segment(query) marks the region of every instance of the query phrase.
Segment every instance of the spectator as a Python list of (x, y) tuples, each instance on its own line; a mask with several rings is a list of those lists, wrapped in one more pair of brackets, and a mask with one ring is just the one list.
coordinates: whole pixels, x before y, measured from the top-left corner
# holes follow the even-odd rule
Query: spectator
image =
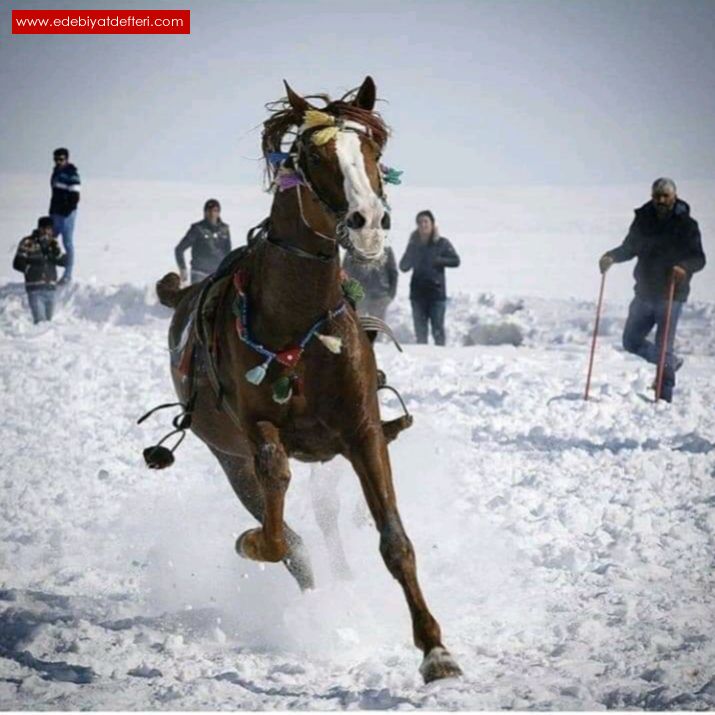
[(356, 279), (360, 282), (365, 292), (365, 296), (358, 306), (360, 314), (366, 314), (384, 320), (387, 308), (396, 295), (398, 274), (394, 253), (390, 247), (386, 247), (384, 260), (378, 263), (368, 263), (357, 259), (347, 252), (343, 262), (343, 268), (349, 277)]
[(204, 219), (199, 222), (192, 224), (184, 237), (175, 248), (175, 257), (179, 268), (182, 283), (187, 283), (187, 272), (184, 253), (187, 249), (191, 249), (191, 284), (201, 281), (216, 270), (221, 261), (231, 250), (231, 243), (229, 226), (221, 220), (220, 215), (221, 209), (219, 201), (215, 199), (210, 199), (205, 202), (204, 209)]
[(25, 275), (25, 286), (34, 323), (51, 320), (53, 316), (57, 275), (56, 266), (66, 266), (67, 256), (62, 254), (53, 233), (53, 221), (50, 216), (39, 218), (36, 230), (20, 241), (12, 267)]
[(428, 324), (430, 324), (435, 345), (445, 345), (446, 333), (444, 324), (447, 298), (446, 292), (445, 267), (459, 267), (460, 259), (454, 248), (448, 239), (439, 235), (432, 212), (426, 209), (416, 215), (417, 230), (411, 234), (406, 250), (400, 261), (399, 268), (404, 272), (413, 271), (410, 286), (410, 294), (415, 334), (417, 343), (428, 343)]
[[(678, 197), (676, 186), (672, 179), (659, 178), (652, 184), (652, 199), (635, 211), (635, 218), (622, 245), (607, 252), (600, 258), (599, 265), (602, 273), (608, 270), (612, 264), (638, 258), (634, 271), (635, 296), (630, 305), (623, 335), (623, 345), (626, 350), (654, 364), (658, 363), (665, 326), (668, 300), (668, 290), (671, 279), (676, 283), (666, 351), (661, 397), (668, 402), (672, 401), (676, 371), (682, 366), (682, 360), (674, 355), (673, 346), (679, 317), (689, 294), (691, 276), (705, 267), (705, 256), (702, 248), (700, 231), (697, 223), (690, 215), (690, 206)], [(646, 339), (656, 325), (655, 343)]]
[(65, 148), (58, 148), (53, 152), (54, 168), (51, 178), (51, 184), (52, 192), (49, 212), (53, 222), (55, 236), (61, 236), (66, 255), (65, 270), (58, 284), (63, 285), (71, 282), (74, 264), (74, 251), (73, 236), (76, 220), (77, 208), (80, 198), (80, 177), (76, 166), (69, 162), (69, 151)]

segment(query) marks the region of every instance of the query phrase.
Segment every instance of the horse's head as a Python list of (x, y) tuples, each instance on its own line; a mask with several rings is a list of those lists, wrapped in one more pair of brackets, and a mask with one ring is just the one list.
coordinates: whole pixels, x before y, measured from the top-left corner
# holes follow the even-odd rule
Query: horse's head
[(387, 231), (390, 227), (390, 214), (384, 195), (380, 163), (380, 158), (387, 136), (387, 130), (380, 117), (373, 111), (376, 95), (374, 81), (368, 76), (359, 89), (343, 99), (326, 103), (325, 107), (318, 109), (291, 89), (286, 83), (288, 109), (297, 127), (297, 134), (291, 150), (291, 166), (299, 175), (302, 183), (310, 187), (326, 212), (334, 217), (337, 240), (358, 258), (368, 261), (379, 260), (383, 257)]

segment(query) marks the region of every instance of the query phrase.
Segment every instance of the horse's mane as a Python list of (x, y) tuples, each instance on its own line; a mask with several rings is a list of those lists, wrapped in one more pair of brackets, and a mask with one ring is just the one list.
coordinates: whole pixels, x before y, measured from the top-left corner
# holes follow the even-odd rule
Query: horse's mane
[[(353, 105), (352, 101), (357, 94), (357, 88), (348, 92), (339, 99), (333, 101), (327, 94), (318, 94), (306, 96), (306, 100), (310, 101), (319, 100), (325, 104), (321, 107), (315, 107), (320, 111), (338, 118), (355, 121), (367, 127), (372, 138), (382, 149), (386, 143), (389, 135), (389, 129), (378, 112), (364, 109)], [(262, 142), (262, 148), (269, 170), (268, 154), (272, 152), (281, 152), (284, 140), (288, 134), (302, 123), (303, 119), (301, 112), (295, 110), (290, 104), (287, 98), (283, 98), (267, 104), (266, 108), (272, 115), (263, 123)]]

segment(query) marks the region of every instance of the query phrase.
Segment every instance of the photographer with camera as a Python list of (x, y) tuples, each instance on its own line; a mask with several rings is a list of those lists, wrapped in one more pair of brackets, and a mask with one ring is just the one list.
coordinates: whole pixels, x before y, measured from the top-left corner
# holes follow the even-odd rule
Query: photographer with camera
[(53, 315), (57, 275), (56, 266), (66, 266), (67, 260), (66, 254), (62, 254), (53, 231), (53, 219), (47, 215), (38, 220), (37, 228), (31, 234), (20, 241), (12, 267), (25, 275), (25, 285), (34, 323), (51, 320)]

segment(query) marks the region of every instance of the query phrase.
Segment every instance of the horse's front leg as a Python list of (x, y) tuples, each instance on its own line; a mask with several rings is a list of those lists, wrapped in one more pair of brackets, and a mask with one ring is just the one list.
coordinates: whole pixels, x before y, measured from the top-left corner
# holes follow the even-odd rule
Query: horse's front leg
[(264, 496), (264, 506), (262, 527), (244, 532), (237, 541), (236, 548), (240, 555), (253, 560), (275, 562), (281, 561), (286, 555), (288, 547), (284, 532), (283, 521), (285, 495), (290, 481), (289, 459), (281, 442), (278, 429), (270, 422), (257, 422), (255, 432), (255, 473)]
[(369, 507), (380, 535), (380, 552), (389, 571), (403, 588), (412, 618), (414, 643), (425, 655), (420, 671), (425, 682), (461, 675), (461, 670), (454, 659), (442, 644), (440, 626), (430, 612), (418, 583), (414, 550), (401, 521), (397, 506), (385, 438), (379, 421), (362, 428), (351, 441), (349, 458), (359, 477)]

